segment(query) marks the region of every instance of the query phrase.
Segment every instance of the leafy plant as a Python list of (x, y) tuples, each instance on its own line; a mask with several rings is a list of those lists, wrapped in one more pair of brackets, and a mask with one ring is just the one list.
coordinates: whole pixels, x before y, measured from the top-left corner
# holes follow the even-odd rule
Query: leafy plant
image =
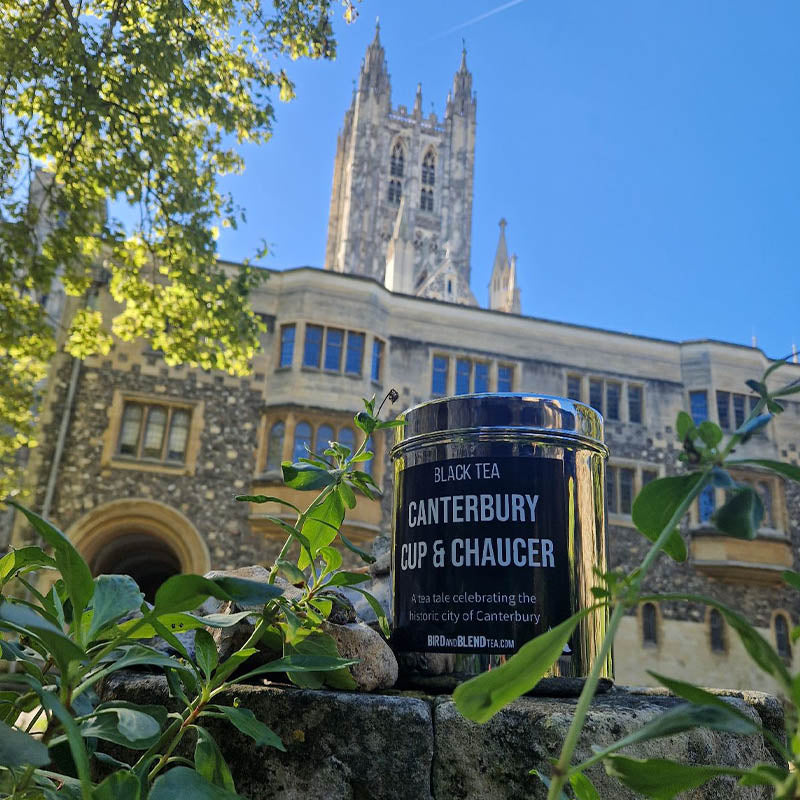
[[(800, 674), (792, 674), (780, 655), (741, 614), (709, 597), (682, 593), (655, 595), (644, 592), (643, 581), (658, 557), (665, 553), (678, 562), (687, 559), (687, 549), (679, 525), (693, 502), (707, 487), (723, 488), (727, 499), (711, 519), (718, 532), (735, 538), (754, 539), (764, 514), (763, 503), (754, 488), (735, 480), (728, 469), (748, 465), (800, 483), (800, 467), (767, 459), (734, 456), (737, 449), (784, 410), (780, 400), (800, 392), (800, 379), (770, 389), (774, 374), (785, 360), (772, 363), (759, 381), (746, 382), (759, 398), (748, 418), (726, 440), (720, 427), (708, 420), (695, 424), (687, 413), (679, 412), (676, 429), (683, 448), (680, 458), (688, 470), (686, 474), (651, 481), (640, 492), (633, 503), (632, 517), (637, 529), (652, 542), (641, 564), (629, 573), (615, 571), (597, 575), (598, 583), (592, 590), (597, 603), (527, 643), (502, 666), (458, 686), (453, 699), (464, 717), (483, 723), (511, 701), (533, 688), (554, 664), (582, 615), (611, 613), (604, 639), (577, 703), (574, 716), (550, 776), (538, 775), (548, 787), (548, 800), (562, 800), (567, 783), (578, 800), (596, 800), (599, 796), (585, 770), (602, 761), (608, 774), (647, 797), (667, 800), (721, 775), (735, 776), (742, 786), (769, 785), (777, 799), (800, 797)], [(688, 702), (661, 715), (639, 730), (605, 748), (596, 748), (593, 756), (573, 765), (573, 756), (605, 662), (622, 618), (641, 602), (660, 600), (704, 603), (717, 609), (740, 639), (750, 658), (777, 683), (788, 703), (786, 721), (789, 745), (712, 693), (690, 683), (651, 673), (654, 679)], [(691, 766), (664, 759), (635, 759), (618, 753), (624, 746), (703, 726), (736, 734), (761, 734), (785, 759), (785, 765), (761, 764), (748, 769), (724, 766)], [(784, 572), (785, 583), (800, 590), (800, 573)], [(792, 631), (793, 641), (800, 637), (800, 626)]]
[[(42, 537), (51, 554), (36, 545), (11, 551), (0, 560), (0, 622), (2, 658), (15, 666), (3, 679), (8, 688), (0, 692), (0, 795), (16, 799), (68, 797), (103, 800), (171, 800), (176, 797), (238, 798), (229, 768), (203, 720), (223, 718), (259, 745), (284, 749), (281, 739), (247, 709), (222, 704), (219, 697), (236, 683), (262, 675), (286, 673), (299, 686), (351, 688), (355, 685), (347, 668), (358, 661), (338, 657), (335, 641), (322, 628), (335, 603), (343, 602), (335, 587), (357, 587), (369, 577), (340, 569), (343, 557), (334, 544), (336, 538), (367, 561), (372, 559), (340, 533), (346, 509), (354, 507), (356, 491), (371, 499), (380, 491), (369, 474), (358, 468), (373, 455), (365, 448), (371, 432), (399, 423), (379, 421), (373, 397), (355, 419), (365, 438), (355, 452), (334, 441), (321, 455), (311, 453), (296, 464), (283, 463), (285, 483), (296, 490), (320, 490), (305, 512), (279, 498), (243, 496), (238, 500), (282, 503), (298, 512), (295, 524), (272, 518), (289, 536), (265, 583), (226, 576), (210, 579), (195, 575), (173, 575), (157, 591), (151, 608), (133, 579), (122, 574), (93, 577), (85, 561), (62, 532), (32, 511), (9, 499)], [(177, 712), (158, 705), (139, 705), (119, 700), (99, 702), (98, 685), (118, 670), (143, 666), (163, 671)], [(246, 642), (221, 662), (209, 630), (235, 626), (252, 617), (258, 617)], [(193, 612), (208, 598), (231, 601), (249, 609), (237, 613), (200, 616)], [(140, 753), (134, 763), (125, 763), (102, 752), (97, 742), (110, 742)], [(248, 671), (246, 665), (261, 643), (283, 655)], [(190, 730), (197, 737), (193, 762), (178, 754), (179, 745)], [(50, 589), (41, 591), (30, 579), (32, 572), (50, 571), (57, 577)], [(280, 573), (300, 591), (291, 596), (275, 582)], [(146, 640), (159, 635), (175, 654), (164, 653)], [(193, 653), (175, 634), (194, 631)], [(99, 784), (92, 778), (99, 763), (110, 773)], [(364, 591), (385, 628), (385, 616), (376, 601)], [(297, 559), (288, 560), (293, 541), (300, 545)], [(14, 586), (23, 588), (26, 598), (10, 595)]]

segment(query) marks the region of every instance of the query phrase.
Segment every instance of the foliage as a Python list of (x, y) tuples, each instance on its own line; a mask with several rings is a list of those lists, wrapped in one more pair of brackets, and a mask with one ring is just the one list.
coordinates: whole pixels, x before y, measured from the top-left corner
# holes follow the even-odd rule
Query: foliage
[[(355, 491), (372, 499), (379, 490), (370, 476), (358, 468), (373, 455), (364, 449), (372, 431), (399, 424), (379, 421), (372, 397), (355, 419), (365, 437), (355, 452), (333, 441), (321, 456), (313, 453), (296, 464), (283, 463), (287, 486), (299, 489), (323, 488), (303, 512), (277, 497), (243, 496), (239, 500), (287, 504), (299, 514), (294, 525), (279, 521), (289, 536), (265, 583), (226, 576), (210, 579), (195, 575), (173, 575), (157, 591), (151, 608), (133, 579), (124, 575), (103, 575), (93, 578), (85, 561), (62, 532), (38, 515), (12, 500), (5, 501), (21, 510), (52, 554), (34, 546), (13, 550), (0, 559), (0, 623), (2, 658), (16, 666), (4, 679), (9, 689), (0, 693), (0, 795), (21, 799), (63, 797), (135, 800), (171, 800), (176, 797), (238, 798), (230, 771), (213, 736), (202, 724), (208, 719), (226, 720), (258, 745), (285, 749), (280, 737), (245, 708), (221, 704), (219, 697), (237, 682), (265, 674), (286, 673), (297, 685), (318, 688), (325, 684), (344, 690), (355, 686), (348, 668), (358, 661), (339, 658), (334, 639), (322, 628), (335, 603), (343, 602), (335, 588), (363, 583), (369, 576), (341, 570), (342, 553), (333, 546), (336, 538), (367, 561), (373, 560), (340, 534), (346, 507), (355, 506)], [(176, 712), (159, 705), (139, 705), (118, 700), (99, 702), (99, 685), (105, 677), (136, 665), (164, 671)], [(230, 627), (257, 616), (248, 640), (222, 662), (209, 629)], [(248, 609), (237, 613), (200, 616), (192, 611), (210, 597), (234, 602)], [(140, 753), (134, 763), (124, 763), (103, 753), (98, 741), (112, 742)], [(283, 651), (281, 657), (247, 671), (247, 663), (262, 643), (267, 651)], [(175, 753), (179, 743), (190, 730), (196, 739), (193, 762)], [(30, 574), (49, 570), (56, 578), (49, 590), (36, 588)], [(300, 590), (290, 598), (276, 581), (279, 573)], [(193, 652), (174, 635), (194, 630)], [(149, 640), (158, 634), (175, 654), (164, 653)], [(92, 779), (98, 763), (110, 774), (98, 784)], [(288, 560), (293, 541), (299, 543), (299, 558)], [(22, 588), (27, 599), (11, 596), (13, 587)]]
[[(769, 388), (775, 381), (773, 374), (785, 361), (772, 363), (760, 380), (746, 383), (760, 398), (747, 420), (726, 440), (719, 426), (707, 420), (696, 424), (686, 412), (678, 414), (676, 430), (683, 449), (680, 457), (688, 469), (686, 474), (651, 481), (640, 491), (633, 505), (633, 523), (653, 543), (640, 565), (627, 575), (620, 572), (598, 573), (598, 584), (592, 589), (597, 604), (574, 615), (553, 630), (534, 638), (497, 670), (482, 674), (458, 687), (453, 698), (462, 715), (483, 723), (511, 701), (535, 686), (555, 662), (580, 617), (590, 613), (611, 614), (602, 645), (582, 691), (560, 755), (549, 776), (537, 773), (548, 788), (548, 800), (564, 799), (567, 783), (578, 800), (595, 800), (599, 796), (585, 771), (602, 761), (607, 773), (638, 793), (656, 800), (668, 800), (722, 775), (734, 776), (742, 786), (767, 785), (777, 799), (800, 797), (800, 674), (792, 674), (781, 656), (741, 614), (709, 597), (687, 594), (649, 595), (643, 591), (643, 581), (657, 558), (664, 552), (679, 562), (686, 559), (686, 546), (680, 534), (680, 524), (693, 502), (707, 486), (725, 489), (726, 501), (711, 518), (716, 530), (727, 536), (754, 539), (765, 512), (760, 498), (754, 488), (736, 481), (728, 469), (740, 466), (754, 467), (800, 483), (800, 467), (765, 459), (733, 456), (737, 449), (784, 410), (780, 400), (800, 392), (800, 380)], [(571, 762), (605, 662), (622, 617), (641, 602), (662, 600), (704, 603), (718, 609), (753, 661), (776, 682), (787, 702), (786, 728), (789, 746), (716, 695), (687, 682), (651, 673), (654, 679), (687, 701), (606, 748), (595, 747), (593, 755), (577, 765)], [(759, 764), (752, 768), (684, 765), (667, 759), (634, 759), (617, 751), (637, 742), (664, 737), (700, 726), (737, 734), (761, 734), (785, 759), (785, 765)], [(800, 590), (800, 574), (786, 571), (784, 581)], [(513, 679), (507, 683), (498, 679), (503, 669)], [(792, 631), (793, 640), (800, 638), (800, 627)]]
[[(60, 283), (68, 295), (84, 298), (65, 332), (67, 351), (78, 357), (107, 352), (112, 342), (99, 311), (85, 305), (95, 284), (108, 281), (111, 296), (121, 307), (111, 323), (111, 331), (125, 342), (142, 337), (171, 364), (182, 363), (246, 374), (263, 326), (246, 301), (263, 273), (246, 265), (232, 272), (216, 262), (217, 225), (234, 228), (244, 215), (218, 184), (218, 177), (243, 171), (244, 162), (235, 145), (266, 142), (272, 130), (274, 91), (285, 101), (294, 97), (293, 84), (280, 64), (291, 58), (334, 58), (335, 46), (330, 19), (338, 0), (150, 0), (0, 0), (0, 399), (0, 497), (11, 488), (14, 454), (19, 447), (33, 444), (35, 389), (55, 348), (55, 338), (41, 301)], [(108, 199), (128, 205), (127, 224), (106, 215)], [(357, 15), (351, 0), (342, 0), (348, 22)]]

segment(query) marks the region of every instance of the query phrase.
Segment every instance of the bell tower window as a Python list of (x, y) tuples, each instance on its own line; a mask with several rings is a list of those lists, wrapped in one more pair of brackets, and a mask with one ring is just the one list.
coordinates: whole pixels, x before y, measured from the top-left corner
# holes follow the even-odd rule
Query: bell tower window
[(399, 205), (402, 198), (402, 186), (400, 181), (396, 180), (390, 180), (388, 191), (388, 202), (394, 205)]
[(402, 178), (404, 175), (404, 153), (402, 143), (396, 142), (392, 149), (390, 163), (390, 175), (393, 177), (397, 177)]

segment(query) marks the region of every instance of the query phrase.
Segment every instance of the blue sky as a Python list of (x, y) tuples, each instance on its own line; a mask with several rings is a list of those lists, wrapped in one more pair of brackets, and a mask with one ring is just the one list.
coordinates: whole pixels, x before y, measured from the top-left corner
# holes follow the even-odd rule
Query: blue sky
[(362, 0), (358, 22), (350, 26), (337, 17), (338, 56), (335, 62), (299, 62), (288, 65), (298, 96), (289, 104), (278, 104), (274, 138), (264, 146), (245, 149), (247, 172), (224, 183), (247, 210), (248, 223), (220, 239), (220, 255), (237, 260), (251, 255), (263, 237), (272, 247), (263, 265), (279, 269), (301, 265), (323, 266), (336, 137), (378, 15), (392, 83), (392, 103), (412, 106), (416, 83), (423, 82), (423, 108), (441, 115), (465, 38), (478, 104), (472, 263), (472, 289), (484, 306), (501, 216), (508, 219), (508, 248), (518, 254), (523, 314), (670, 339), (713, 338), (750, 345), (753, 334), (768, 356), (784, 356), (800, 338), (800, 70), (798, 66), (799, 3), (682, 0), (668, 3), (517, 0), (437, 0)]

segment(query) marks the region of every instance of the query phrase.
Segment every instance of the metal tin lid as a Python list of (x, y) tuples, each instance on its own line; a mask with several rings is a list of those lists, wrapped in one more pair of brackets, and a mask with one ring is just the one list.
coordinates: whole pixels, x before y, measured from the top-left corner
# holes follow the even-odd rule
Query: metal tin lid
[(436, 399), (411, 407), (399, 416), (405, 420), (405, 426), (397, 428), (397, 440), (392, 452), (393, 459), (402, 450), (424, 440), (440, 438), (436, 434), (480, 432), (496, 432), (549, 436), (554, 438), (578, 440), (605, 452), (602, 415), (590, 406), (570, 399), (552, 396), (509, 393), (463, 395)]

